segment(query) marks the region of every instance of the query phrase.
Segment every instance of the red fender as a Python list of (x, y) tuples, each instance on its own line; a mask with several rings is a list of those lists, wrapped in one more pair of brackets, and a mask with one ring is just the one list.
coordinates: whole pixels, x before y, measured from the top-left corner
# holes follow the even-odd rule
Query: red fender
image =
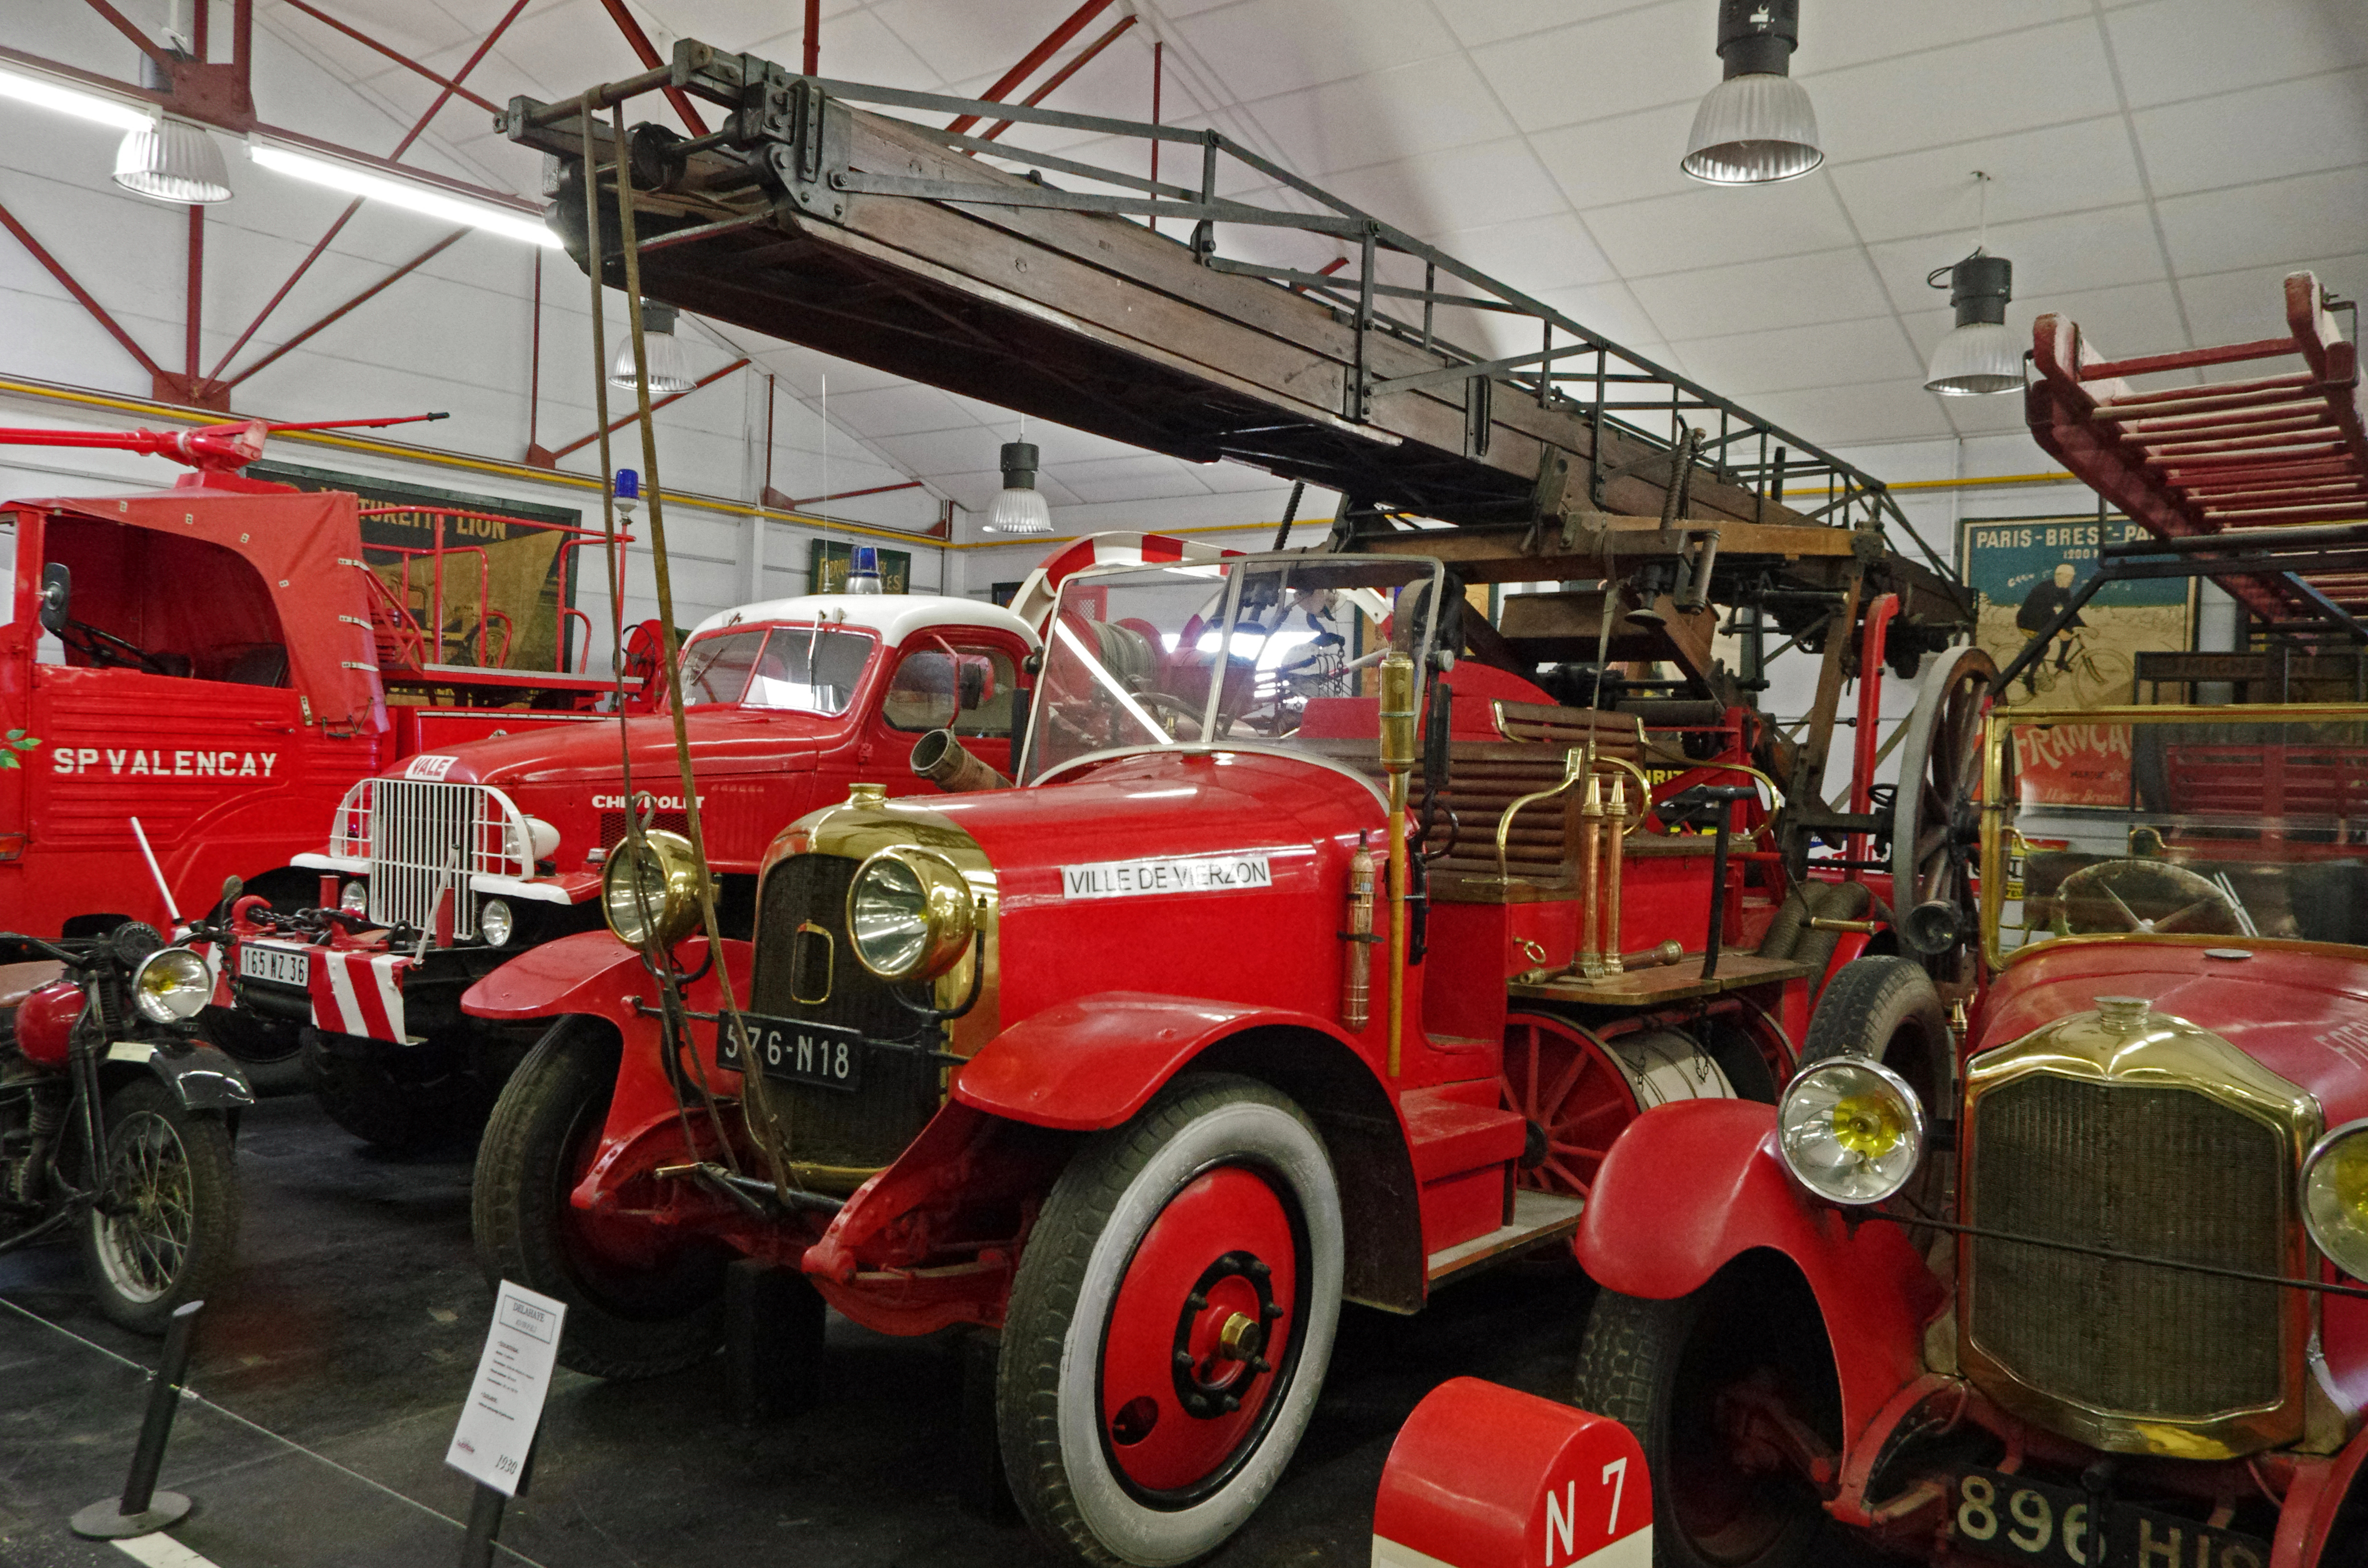
[(1580, 1224), (1575, 1250), (1582, 1266), (1604, 1288), (1645, 1299), (1668, 1300), (1691, 1293), (1738, 1256), (1755, 1248), (1773, 1249), (1799, 1267), (1819, 1305), (1839, 1379), (1847, 1430), (1855, 1439), (1899, 1390), (1922, 1373), (1922, 1329), (1946, 1300), (1947, 1289), (1927, 1267), (1898, 1224), (1884, 1220), (1853, 1221), (1843, 1209), (1814, 1199), (1788, 1176), (1775, 1145), (1774, 1108), (1748, 1100), (1678, 1101), (1647, 1111), (1623, 1131), (1603, 1161)]
[[(623, 1045), (616, 1085), (598, 1152), (572, 1199), (578, 1209), (596, 1210), (614, 1205), (620, 1186), (648, 1169), (682, 1154), (676, 1096), (665, 1073), (658, 1020), (641, 1012), (635, 1004), (655, 1005), (658, 987), (638, 955), (604, 930), (574, 934), (528, 949), (471, 987), (461, 998), (462, 1010), (471, 1016), (516, 1023), (582, 1014), (607, 1019), (619, 1029)], [(712, 969), (684, 989), (685, 1004), (694, 1011), (716, 1012), (723, 994), (719, 975)], [(726, 939), (722, 958), (736, 982), (735, 994), (745, 1001), (751, 950), (747, 942)], [(737, 1095), (740, 1076), (714, 1062), (711, 1036), (703, 1063), (718, 1096)], [(684, 942), (677, 956), (689, 971), (700, 968), (706, 949), (703, 938)]]
[(2347, 1568), (2351, 1558), (2340, 1562), (2333, 1554), (2335, 1527), (2353, 1492), (2368, 1486), (2368, 1429), (2356, 1434), (2331, 1460), (2302, 1460), (2285, 1494), (2277, 1537), (2273, 1544), (2271, 1568), (2283, 1568), (2290, 1562), (2300, 1568)]
[(1064, 1131), (1098, 1131), (1122, 1123), (1195, 1056), (1220, 1040), (1256, 1027), (1284, 1027), (1323, 1033), (1357, 1053), (1357, 1041), (1325, 1018), (1297, 1011), (1142, 993), (1107, 992), (1081, 996), (1042, 1010), (999, 1034), (971, 1059), (954, 1080), (952, 1097), (959, 1102), (1010, 1119)]

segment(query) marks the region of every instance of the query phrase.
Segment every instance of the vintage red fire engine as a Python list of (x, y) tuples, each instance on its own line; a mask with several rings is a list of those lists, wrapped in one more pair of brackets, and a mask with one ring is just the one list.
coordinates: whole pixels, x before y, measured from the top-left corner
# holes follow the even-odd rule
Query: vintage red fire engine
[[(658, 830), (679, 831), (685, 817), (671, 716), (661, 712), (614, 723), (538, 731), (428, 750), (351, 787), (336, 811), (326, 849), (296, 855), (295, 864), (322, 874), (317, 906), (281, 914), (253, 905), (237, 920), (224, 979), (243, 1014), (303, 1029), (307, 1074), (334, 1120), (366, 1141), (400, 1148), (435, 1140), (485, 1108), (533, 1034), (465, 1018), (459, 998), (477, 980), (535, 944), (600, 926), (598, 899), (605, 860), (625, 838), (629, 812)], [(752, 915), (757, 862), (781, 824), (846, 794), (856, 778), (905, 776), (906, 789), (929, 788), (903, 766), (917, 736), (944, 728), (986, 769), (1008, 770), (1020, 667), (1039, 644), (1027, 621), (996, 607), (943, 596), (835, 594), (775, 600), (720, 613), (700, 623), (684, 647), (682, 678), (690, 760), (728, 927), (745, 933)]]
[[(11, 443), (115, 447), (170, 457), (192, 466), (176, 488), (158, 494), (8, 503), (15, 551), (13, 617), (0, 631), (0, 730), (6, 730), (6, 767), (0, 767), (0, 924), (38, 936), (99, 934), (134, 917), (165, 924), (159, 878), (184, 914), (209, 910), (230, 874), (273, 900), (303, 895), (315, 879), (289, 871), (348, 784), (409, 751), (568, 717), (606, 690), (606, 682), (557, 671), (503, 667), (503, 614), (460, 585), (484, 551), (443, 540), (465, 514), (420, 513), (435, 543), (410, 553), (407, 596), (368, 569), (361, 508), (351, 493), (310, 493), (243, 476), (274, 426), (259, 422), (179, 432), (0, 431)], [(557, 532), (563, 555), (590, 535), (504, 518), (505, 528)], [(43, 661), (45, 634), (63, 645), (63, 663)]]
[[(479, 1157), (474, 1222), (485, 1267), (568, 1301), (567, 1363), (614, 1377), (682, 1367), (719, 1343), (722, 1261), (734, 1253), (801, 1269), (840, 1312), (891, 1334), (998, 1325), (1000, 1449), (1022, 1506), (1045, 1539), (1092, 1562), (1179, 1562), (1223, 1541), (1271, 1486), (1310, 1416), (1344, 1298), (1410, 1312), (1440, 1284), (1572, 1231), (1601, 1152), (1641, 1106), (1692, 1096), (1774, 1096), (1836, 939), (1864, 945), (1868, 932), (1813, 928), (1774, 852), (1726, 855), (1714, 835), (1664, 831), (1714, 786), (1750, 785), (1751, 714), (1722, 709), (1656, 740), (1633, 714), (1558, 709), (1525, 679), (1471, 661), (1421, 681), (1479, 629), (1435, 639), (1425, 605), (1461, 609), (1435, 560), (1293, 553), (1082, 572), (1061, 585), (1014, 789), (896, 801), (871, 783), (788, 827), (763, 855), (752, 949), (687, 940), (699, 876), (682, 840), (660, 832), (622, 846), (605, 869), (610, 928), (544, 945), (479, 983), (463, 1006), (488, 1021), (554, 1024), (504, 1091)], [(741, 1074), (738, 1034), (714, 1025), (727, 976), (764, 1073)], [(1757, 842), (1768, 822), (1758, 796), (1713, 803)], [(1389, 638), (1360, 606), (1394, 599)], [(1408, 849), (1408, 801), (1426, 809)]]
[(1780, 1106), (1674, 1106), (1640, 1118), (1608, 1158), (1580, 1233), (1579, 1258), (1605, 1288), (1588, 1332), (1577, 1397), (1634, 1427), (1656, 1471), (1660, 1562), (1766, 1565), (1813, 1562), (1826, 1517), (1931, 1562), (2307, 1568), (2368, 1562), (2368, 709), (2286, 706), (2013, 712), (1990, 719), (1980, 847), (1983, 931), (1993, 975), (1972, 1017), (1961, 1082), (1936, 1100), (1916, 1093), (1880, 1059), (1944, 1028), (1925, 977), (1898, 959), (1866, 959), (1836, 979), (1819, 1013), (1854, 1017), (1856, 1040), (1794, 1077)]

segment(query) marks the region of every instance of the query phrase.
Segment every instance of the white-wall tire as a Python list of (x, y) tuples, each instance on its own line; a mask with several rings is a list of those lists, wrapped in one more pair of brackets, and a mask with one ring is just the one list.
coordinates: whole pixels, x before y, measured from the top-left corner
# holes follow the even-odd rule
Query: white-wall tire
[[(1007, 1318), (998, 1374), (998, 1424), (1006, 1469), (1023, 1513), (1045, 1541), (1081, 1562), (1133, 1568), (1171, 1568), (1214, 1551), (1244, 1523), (1274, 1487), (1307, 1426), (1327, 1366), (1340, 1301), (1344, 1241), (1336, 1178), (1319, 1132), (1286, 1096), (1249, 1078), (1212, 1074), (1178, 1080), (1125, 1125), (1093, 1138), (1057, 1181), (1024, 1253)], [(1172, 1373), (1174, 1395), (1150, 1377), (1151, 1360), (1194, 1355), (1212, 1319), (1250, 1316), (1234, 1303), (1269, 1308), (1282, 1346), (1271, 1362), (1215, 1357)], [(1292, 1256), (1273, 1256), (1277, 1212), (1287, 1216)], [(1170, 1342), (1138, 1331), (1166, 1314), (1176, 1324)], [(1151, 1424), (1130, 1437), (1126, 1412), (1148, 1408)], [(1174, 1486), (1155, 1485), (1164, 1470), (1188, 1477)], [(1195, 1479), (1190, 1471), (1212, 1451), (1220, 1457)], [(1139, 1381), (1148, 1389), (1110, 1414)], [(1214, 1368), (1222, 1383), (1202, 1383), (1201, 1366)], [(1188, 1398), (1209, 1414), (1188, 1414)], [(1172, 1283), (1189, 1274), (1190, 1293)]]

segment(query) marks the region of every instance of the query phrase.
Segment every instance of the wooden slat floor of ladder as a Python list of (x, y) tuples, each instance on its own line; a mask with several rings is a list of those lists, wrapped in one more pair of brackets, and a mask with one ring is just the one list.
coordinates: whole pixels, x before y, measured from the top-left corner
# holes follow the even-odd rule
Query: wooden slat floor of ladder
[(1428, 1280), (1434, 1287), (1575, 1233), (1585, 1206), (1582, 1199), (1523, 1189), (1516, 1193), (1513, 1222), (1486, 1234), (1431, 1254), (1428, 1260)]

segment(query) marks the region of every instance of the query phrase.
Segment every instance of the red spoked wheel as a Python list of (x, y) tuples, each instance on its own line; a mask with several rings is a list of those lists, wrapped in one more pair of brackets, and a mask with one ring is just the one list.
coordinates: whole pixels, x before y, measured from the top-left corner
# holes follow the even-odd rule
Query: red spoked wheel
[(1181, 1564), (1216, 1548), (1244, 1522), (1278, 1479), (1311, 1416), (1330, 1350), (1340, 1299), (1343, 1249), (1338, 1192), (1320, 1133), (1285, 1096), (1254, 1080), (1208, 1074), (1173, 1084), (1125, 1126), (1097, 1136), (1070, 1164), (1047, 1200), (1023, 1255), (1007, 1315), (996, 1396), (1005, 1466), (1023, 1512), (1048, 1545), (1096, 1564)]
[(1567, 1196), (1586, 1197), (1613, 1139), (1641, 1110), (1625, 1074), (1599, 1040), (1565, 1020), (1543, 1015), (1515, 1014), (1508, 1019), (1500, 1085), (1502, 1103), (1529, 1121), (1529, 1142), (1517, 1170), (1520, 1187)]

